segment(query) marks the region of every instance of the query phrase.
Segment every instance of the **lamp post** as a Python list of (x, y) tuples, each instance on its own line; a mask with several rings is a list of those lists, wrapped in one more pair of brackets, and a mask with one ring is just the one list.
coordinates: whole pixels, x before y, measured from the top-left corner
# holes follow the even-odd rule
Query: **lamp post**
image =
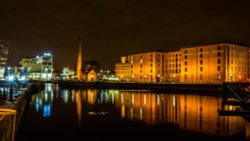
[(9, 84), (9, 88), (10, 90), (9, 95), (10, 93), (10, 97), (9, 101), (13, 101), (13, 86), (14, 76), (12, 75), (11, 74), (8, 78)]

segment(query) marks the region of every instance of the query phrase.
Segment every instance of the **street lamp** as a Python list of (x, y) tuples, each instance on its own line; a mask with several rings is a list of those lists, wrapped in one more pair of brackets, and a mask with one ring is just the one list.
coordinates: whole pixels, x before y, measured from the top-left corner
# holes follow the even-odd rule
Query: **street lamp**
[(8, 76), (9, 85), (10, 93), (10, 101), (14, 100), (13, 99), (13, 85), (14, 77), (15, 76), (12, 75)]

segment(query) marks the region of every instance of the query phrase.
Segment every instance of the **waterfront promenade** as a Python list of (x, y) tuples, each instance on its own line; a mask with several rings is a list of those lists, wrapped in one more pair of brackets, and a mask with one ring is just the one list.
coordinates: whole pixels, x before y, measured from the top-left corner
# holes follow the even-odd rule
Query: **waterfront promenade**
[(9, 141), (13, 141), (14, 137), (14, 133), (18, 130), (18, 128), (20, 125), (23, 118), (24, 113), (28, 104), (30, 100), (31, 95), (39, 91), (40, 87), (43, 87), (43, 85), (38, 83), (27, 83), (25, 84), (21, 87), (17, 86), (19, 87), (10, 86), (9, 82), (0, 81), (0, 126), (0, 141), (4, 141), (8, 140)]
[(185, 92), (192, 93), (218, 93), (222, 91), (223, 91), (223, 84), (179, 84), (159, 83), (144, 83), (124, 82), (89, 82), (69, 81), (51, 81), (52, 83), (56, 83), (60, 85), (60, 87), (71, 88), (69, 87), (85, 88), (89, 88), (108, 89), (128, 89), (141, 90), (139, 89), (149, 90), (157, 92), (161, 92), (178, 93), (187, 93)]

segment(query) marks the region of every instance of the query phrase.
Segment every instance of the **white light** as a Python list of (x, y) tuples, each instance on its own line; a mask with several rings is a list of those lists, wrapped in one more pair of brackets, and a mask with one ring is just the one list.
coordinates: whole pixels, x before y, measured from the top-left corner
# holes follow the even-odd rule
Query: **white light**
[(25, 76), (21, 76), (21, 80), (25, 80), (27, 78)]
[(14, 76), (10, 76), (7, 78), (11, 81), (14, 80)]
[(52, 74), (49, 73), (48, 76), (49, 80), (50, 79), (52, 78)]
[(44, 53), (44, 56), (51, 56), (51, 53)]
[(46, 73), (43, 73), (42, 76), (42, 78), (46, 78)]

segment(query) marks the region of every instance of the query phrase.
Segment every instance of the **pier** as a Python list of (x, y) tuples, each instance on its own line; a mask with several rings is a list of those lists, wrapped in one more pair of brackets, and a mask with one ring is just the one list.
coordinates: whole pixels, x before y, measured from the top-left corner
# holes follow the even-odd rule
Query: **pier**
[(204, 93), (217, 94), (223, 91), (223, 85), (221, 84), (179, 84), (159, 83), (136, 83), (130, 82), (132, 83), (120, 82), (88, 82), (70, 81), (50, 81), (50, 82), (58, 84), (63, 88), (68, 88), (72, 87), (77, 88), (90, 88), (109, 89), (133, 89), (138, 90), (142, 89), (149, 90), (157, 92), (177, 93), (187, 93), (185, 92), (192, 93)]
[[(218, 111), (220, 115), (224, 116), (233, 115), (241, 115), (243, 116), (250, 115), (250, 83), (248, 82), (243, 82), (239, 83), (225, 83), (223, 84), (222, 99), (221, 110)], [(227, 108), (229, 106), (233, 107), (232, 106), (236, 107), (234, 109), (230, 108), (229, 109)]]

